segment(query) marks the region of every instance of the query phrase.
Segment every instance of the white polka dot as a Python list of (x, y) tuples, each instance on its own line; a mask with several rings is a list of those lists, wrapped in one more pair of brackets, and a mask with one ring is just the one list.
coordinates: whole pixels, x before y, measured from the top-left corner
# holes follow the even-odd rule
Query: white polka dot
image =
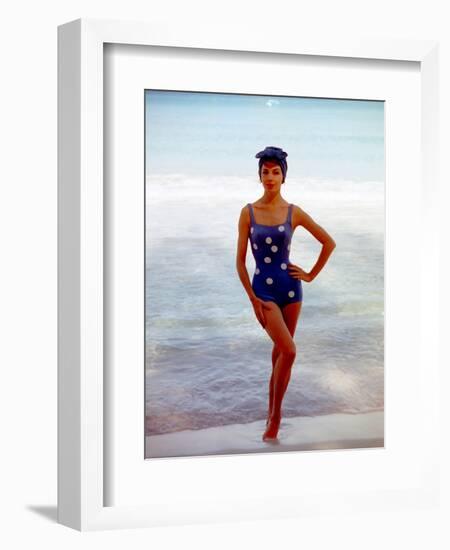
[(269, 244), (273, 241), (272, 240), (271, 237), (267, 237), (265, 240), (266, 243)]
[(271, 251), (275, 253), (276, 252), (278, 251), (278, 247), (275, 245), (274, 244), (271, 248)]
[(260, 272), (259, 268), (256, 268), (255, 273), (255, 274), (259, 274)]
[(255, 250), (259, 248), (258, 247), (256, 243), (255, 244), (254, 242), (253, 247)]
[(295, 296), (295, 292), (291, 290), (290, 292), (289, 290), (288, 296), (291, 298)]
[(251, 234), (252, 233), (254, 232), (254, 228), (252, 226), (250, 229)]
[(269, 257), (265, 257), (264, 259), (265, 263), (271, 263), (271, 258)]
[(278, 227), (278, 230), (281, 232), (283, 232), (285, 229), (284, 225), (282, 225)]
[(282, 263), (281, 265), (281, 269), (285, 270), (287, 269), (287, 265), (286, 263)]
[(273, 283), (273, 279), (271, 278), (266, 278), (266, 283), (270, 285), (271, 284)]

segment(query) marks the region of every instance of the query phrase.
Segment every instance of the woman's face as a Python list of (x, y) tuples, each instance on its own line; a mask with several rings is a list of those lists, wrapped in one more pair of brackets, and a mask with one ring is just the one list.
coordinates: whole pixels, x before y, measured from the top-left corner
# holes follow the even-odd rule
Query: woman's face
[(269, 192), (279, 191), (283, 180), (283, 174), (281, 168), (277, 163), (268, 161), (263, 163), (261, 170), (261, 181), (265, 189)]

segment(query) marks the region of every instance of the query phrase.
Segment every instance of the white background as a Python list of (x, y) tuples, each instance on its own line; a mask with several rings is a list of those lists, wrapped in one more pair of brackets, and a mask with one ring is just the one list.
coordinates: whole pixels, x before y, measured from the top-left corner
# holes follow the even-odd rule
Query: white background
[[(444, 522), (450, 515), (450, 475), (443, 471), (443, 508), (437, 511), (388, 514), (314, 518), (233, 524), (133, 530), (81, 534), (56, 524), (56, 269), (56, 25), (81, 17), (93, 17), (138, 20), (178, 18), (200, 33), (207, 22), (229, 22), (231, 35), (234, 20), (261, 26), (271, 33), (274, 25), (282, 25), (286, 32), (301, 33), (303, 29), (316, 29), (318, 37), (345, 36), (355, 33), (384, 37), (437, 39), (441, 41), (441, 97), (450, 97), (450, 40), (444, 2), (430, 0), (425, 3), (379, 1), (373, 3), (343, 0), (339, 2), (249, 1), (229, 0), (223, 3), (191, 0), (185, 4), (171, 0), (160, 2), (67, 1), (59, 4), (44, 0), (37, 2), (19, 0), (1, 11), (3, 25), (0, 35), (2, 56), (1, 117), (1, 176), (0, 225), (2, 264), (0, 272), (1, 350), (1, 441), (0, 498), (1, 518), (0, 544), (6, 548), (43, 544), (48, 548), (97, 548), (100, 543), (114, 549), (127, 545), (128, 549), (152, 543), (155, 548), (225, 548), (248, 545), (263, 548), (306, 545), (310, 548), (376, 548), (401, 544), (410, 548), (449, 548), (450, 536)], [(449, 464), (449, 373), (442, 369), (442, 409), (447, 423), (442, 425), (442, 464)], [(441, 102), (441, 150), (449, 151), (449, 106)], [(450, 236), (447, 208), (450, 192), (442, 187), (443, 232)], [(444, 288), (441, 295), (443, 323), (448, 321), (449, 291)], [(441, 181), (450, 182), (449, 168), (441, 161)], [(442, 271), (443, 279), (450, 280), (447, 260)], [(443, 363), (450, 365), (447, 350), (442, 349)], [(442, 249), (447, 258), (449, 246)]]

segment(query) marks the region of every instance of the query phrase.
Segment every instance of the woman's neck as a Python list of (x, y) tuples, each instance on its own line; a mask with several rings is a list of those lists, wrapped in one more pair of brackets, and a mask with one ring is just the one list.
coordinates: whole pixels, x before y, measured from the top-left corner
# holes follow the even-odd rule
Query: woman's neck
[(261, 199), (260, 198), (261, 203), (270, 207), (276, 207), (284, 204), (285, 202), (280, 193), (279, 192), (275, 194), (270, 194), (265, 192)]

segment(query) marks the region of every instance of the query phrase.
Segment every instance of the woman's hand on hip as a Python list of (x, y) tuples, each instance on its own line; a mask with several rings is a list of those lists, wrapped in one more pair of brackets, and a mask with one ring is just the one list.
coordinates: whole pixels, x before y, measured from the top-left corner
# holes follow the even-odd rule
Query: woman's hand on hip
[(263, 328), (265, 328), (266, 322), (264, 311), (266, 309), (270, 309), (270, 307), (266, 302), (261, 299), (257, 297), (251, 299), (255, 314), (259, 322)]
[(307, 282), (311, 282), (313, 279), (310, 274), (298, 266), (294, 265), (296, 264), (289, 263), (288, 266), (288, 271), (291, 277), (295, 278), (295, 279)]

